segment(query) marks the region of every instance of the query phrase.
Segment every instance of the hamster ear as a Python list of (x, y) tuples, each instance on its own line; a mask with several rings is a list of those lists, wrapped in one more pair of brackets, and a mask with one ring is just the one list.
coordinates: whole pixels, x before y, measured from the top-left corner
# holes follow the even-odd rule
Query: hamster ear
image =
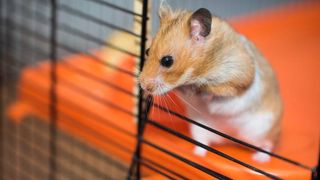
[(191, 15), (190, 20), (190, 30), (191, 38), (196, 41), (199, 42), (203, 42), (206, 36), (207, 36), (210, 34), (212, 21), (212, 16), (209, 10), (204, 8), (200, 8)]
[(159, 10), (159, 14), (160, 20), (166, 19), (165, 18), (170, 16), (172, 14), (172, 10), (170, 6), (166, 1), (167, 0), (161, 0)]

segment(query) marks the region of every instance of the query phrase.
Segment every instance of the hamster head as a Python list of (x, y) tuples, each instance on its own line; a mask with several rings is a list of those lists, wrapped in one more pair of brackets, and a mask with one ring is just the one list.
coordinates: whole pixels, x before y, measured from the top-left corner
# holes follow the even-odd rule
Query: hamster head
[[(206, 40), (209, 38), (211, 29), (212, 17), (211, 13), (207, 9), (201, 8), (194, 12), (182, 11), (177, 11), (173, 12), (168, 6), (161, 6), (159, 10), (160, 23), (160, 27), (155, 37), (152, 41), (151, 45), (146, 52), (146, 60), (142, 71), (139, 78), (141, 87), (147, 92), (153, 95), (162, 95), (175, 88), (183, 85), (192, 84), (199, 76), (200, 70), (199, 72), (200, 66), (203, 66), (203, 61), (206, 48)], [(201, 67), (204, 71), (207, 69)]]

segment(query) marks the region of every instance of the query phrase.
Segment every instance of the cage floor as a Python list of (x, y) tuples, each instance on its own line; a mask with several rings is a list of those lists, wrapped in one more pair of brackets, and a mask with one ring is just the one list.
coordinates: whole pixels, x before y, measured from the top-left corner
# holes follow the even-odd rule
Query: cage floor
[[(285, 110), (283, 122), (283, 133), (280, 146), (274, 152), (312, 167), (316, 166), (318, 152), (319, 134), (319, 102), (320, 88), (317, 82), (319, 62), (318, 50), (320, 39), (320, 20), (320, 3), (314, 2), (312, 3), (303, 3), (266, 12), (234, 20), (233, 25), (255, 42), (269, 60), (277, 72), (279, 78), (281, 90), (285, 104)], [(98, 63), (88, 56), (79, 54), (66, 57), (57, 67), (58, 79), (57, 89), (58, 101), (58, 127), (105, 153), (115, 155), (124, 162), (130, 162), (135, 142), (134, 134), (136, 130), (134, 105), (136, 100), (129, 94), (112, 89), (107, 83), (115, 84), (130, 92), (134, 92), (135, 78), (125, 73), (108, 69), (104, 64)], [(36, 116), (44, 120), (48, 120), (49, 86), (49, 63), (45, 62), (23, 70), (18, 88), (18, 101), (9, 109), (8, 114), (17, 122), (21, 122), (22, 118), (29, 114)], [(148, 125), (145, 136), (147, 140), (189, 159), (233, 178), (266, 178), (239, 165), (210, 153), (204, 158), (198, 157), (192, 153), (193, 145)], [(214, 147), (221, 151), (273, 174), (289, 179), (310, 178), (311, 172), (275, 159), (265, 164), (260, 164), (251, 160), (252, 151), (234, 146), (226, 146)], [(178, 160), (147, 145), (143, 145), (143, 158), (150, 159), (191, 179), (206, 179), (210, 176), (183, 163)], [(188, 124), (180, 119), (169, 115), (157, 109), (152, 109), (152, 118), (164, 125), (189, 136)], [(126, 57), (119, 64), (121, 68), (133, 72), (134, 64), (134, 58)], [(169, 108), (184, 114), (184, 109), (170, 103)], [(178, 99), (173, 97), (177, 104), (181, 104)], [(98, 52), (95, 56), (102, 58)], [(117, 106), (121, 101), (121, 107)]]
[[(4, 122), (5, 128), (5, 132), (3, 132), (2, 144), (4, 148), (3, 151), (2, 177), (6, 180), (17, 179), (49, 179), (50, 173), (50, 148), (49, 125), (46, 123), (36, 118), (30, 117), (26, 117), (22, 123), (18, 124), (8, 121)], [(62, 131), (58, 131), (56, 141), (56, 152), (55, 159), (57, 166), (55, 177), (59, 179), (125, 179), (128, 169), (128, 165), (120, 161), (117, 158), (104, 153), (82, 141)]]

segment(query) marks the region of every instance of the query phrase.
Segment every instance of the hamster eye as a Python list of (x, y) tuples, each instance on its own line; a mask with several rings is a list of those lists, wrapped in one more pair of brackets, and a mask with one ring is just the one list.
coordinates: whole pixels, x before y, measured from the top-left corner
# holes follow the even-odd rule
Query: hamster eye
[(145, 52), (146, 55), (149, 56), (149, 49), (151, 48), (147, 48)]
[(161, 58), (160, 63), (161, 65), (167, 68), (170, 68), (168, 67), (172, 66), (173, 62), (173, 57), (171, 56), (165, 56)]

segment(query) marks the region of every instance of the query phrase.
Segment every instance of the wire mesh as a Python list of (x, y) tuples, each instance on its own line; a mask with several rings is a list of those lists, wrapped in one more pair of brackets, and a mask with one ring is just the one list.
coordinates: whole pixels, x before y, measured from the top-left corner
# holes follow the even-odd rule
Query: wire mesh
[[(143, 155), (142, 146), (148, 146), (168, 155), (214, 178), (221, 179), (232, 179), (227, 175), (221, 174), (201, 164), (148, 140), (144, 135), (145, 126), (151, 126), (185, 141), (203, 148), (226, 159), (265, 176), (271, 179), (282, 179), (276, 175), (255, 167), (227, 154), (184, 135), (155, 121), (148, 117), (151, 108), (155, 108), (190, 123), (246, 147), (266, 153), (281, 160), (307, 170), (316, 174), (316, 169), (310, 167), (282, 156), (269, 152), (199, 123), (181, 114), (154, 102), (151, 97), (144, 97), (141, 89), (137, 92), (131, 91), (116, 83), (87, 71), (74, 63), (66, 59), (75, 54), (80, 55), (93, 63), (102, 65), (105, 69), (112, 69), (124, 75), (137, 79), (138, 74), (123, 67), (109, 62), (97, 55), (96, 50), (102, 47), (111, 49), (139, 60), (136, 64), (136, 68), (141, 70), (143, 66), (145, 57), (148, 14), (148, 0), (143, 0), (142, 12), (133, 12), (133, 1), (116, 1), (112, 2), (101, 0), (44, 0), (2, 0), (1, 5), (0, 49), (1, 65), (0, 81), (1, 93), (1, 144), (1, 164), (0, 171), (1, 179), (140, 179), (145, 176), (145, 169), (169, 179), (190, 179), (184, 175)], [(138, 119), (136, 130), (131, 131), (113, 123), (112, 117), (108, 115), (104, 116), (90, 111), (93, 107), (85, 107), (68, 98), (62, 98), (62, 89), (86, 98), (100, 106), (105, 107), (124, 114), (134, 119)], [(137, 112), (100, 96), (84, 84), (78, 83), (82, 80), (90, 80), (102, 87), (113, 89), (136, 100)], [(21, 94), (32, 103), (32, 105), (42, 117), (27, 116), (19, 123), (14, 122), (8, 118), (4, 108), (16, 100)], [(106, 41), (105, 37), (115, 31), (122, 32), (134, 38), (140, 44), (139, 52), (134, 52)], [(70, 127), (102, 146), (111, 146), (130, 159), (130, 163), (126, 162), (93, 146), (84, 139), (74, 137), (59, 127)], [(100, 127), (107, 132), (110, 128), (120, 132), (133, 139), (137, 140), (136, 147), (128, 147), (125, 142), (120, 141), (101, 132), (95, 127)], [(30, 81), (24, 84), (20, 84), (24, 70), (31, 67), (37, 70), (38, 81)], [(79, 82), (67, 80), (57, 72), (62, 71), (67, 74), (76, 73)], [(139, 33), (132, 30), (134, 18), (139, 18), (141, 28)], [(49, 60), (48, 69), (39, 68), (41, 64), (45, 64)], [(75, 112), (82, 112), (81, 117), (74, 117)], [(38, 92), (45, 87), (49, 90), (45, 92)], [(65, 106), (67, 110), (62, 111), (61, 104)], [(114, 21), (115, 17), (124, 21)], [(44, 122), (41, 118), (48, 118)], [(93, 126), (88, 126), (88, 121)]]
[[(134, 37), (139, 39), (140, 35), (134, 33), (129, 30), (133, 23), (133, 16), (140, 16), (139, 14), (127, 9), (133, 6), (133, 1), (127, 2), (110, 3), (103, 1), (62, 1), (48, 0), (44, 1), (32, 0), (25, 1), (15, 0), (13, 1), (1, 1), (1, 113), (1, 179), (124, 179), (127, 173), (128, 166), (124, 162), (93, 147), (85, 141), (74, 137), (59, 128), (60, 118), (65, 119), (64, 123), (75, 128), (80, 132), (91, 136), (101, 144), (107, 144), (120, 149), (130, 157), (132, 152), (124, 145), (100, 133), (94, 128), (87, 127), (87, 124), (78, 123), (78, 120), (68, 114), (62, 113), (56, 107), (62, 103), (74, 112), (80, 111), (84, 113), (84, 118), (88, 121), (95, 119), (97, 125), (112, 127), (130, 136), (135, 136), (130, 132), (108, 122), (105, 117), (93, 113), (82, 106), (69, 100), (60, 100), (57, 84), (63, 84), (68, 89), (79, 92), (83, 96), (91, 98), (103, 106), (108, 106), (131, 116), (137, 116), (134, 112), (109, 101), (93, 95), (92, 93), (75, 82), (69, 82), (57, 74), (58, 64), (63, 63), (67, 71), (100, 84), (116, 89), (132, 97), (137, 98), (136, 94), (107, 80), (103, 77), (98, 77), (63, 59), (68, 56), (76, 53), (86, 55), (89, 60), (111, 69), (116, 69), (130, 76), (137, 76), (132, 72), (107, 62), (94, 54), (91, 50), (103, 47), (108, 47), (139, 58), (139, 56), (115, 46), (103, 40), (114, 31), (122, 31)], [(32, 106), (49, 119), (45, 123), (41, 117), (28, 116), (21, 122), (15, 123), (7, 117), (6, 108), (20, 97), (22, 93), (33, 102)], [(30, 81), (25, 84), (21, 84), (24, 70), (31, 67), (37, 68), (48, 61), (49, 69), (41, 69), (38, 75), (42, 77), (41, 81)], [(111, 21), (114, 16), (121, 16), (128, 20), (117, 23)], [(38, 92), (45, 87), (49, 90), (43, 92)], [(94, 12), (98, 9), (99, 13)], [(84, 28), (88, 26), (93, 28)]]

